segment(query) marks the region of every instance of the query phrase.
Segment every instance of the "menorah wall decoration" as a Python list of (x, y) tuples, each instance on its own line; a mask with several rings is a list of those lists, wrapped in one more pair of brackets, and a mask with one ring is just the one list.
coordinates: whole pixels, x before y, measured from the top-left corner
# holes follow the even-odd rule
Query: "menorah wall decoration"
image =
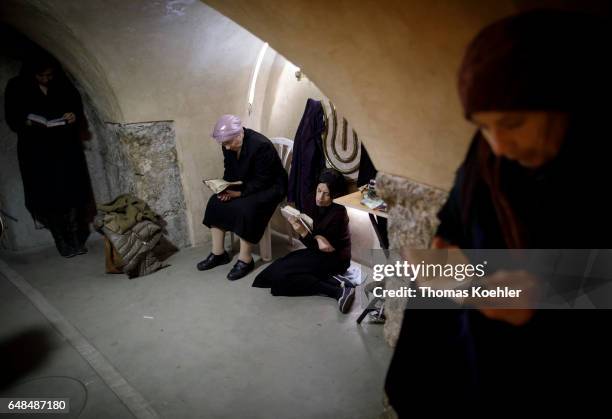
[[(323, 106), (324, 112), (325, 127), (322, 136), (323, 149), (328, 165), (337, 170), (348, 177), (355, 178), (359, 169), (360, 157), (360, 143), (357, 134), (354, 129), (350, 128), (346, 118), (342, 117), (342, 124), (339, 128), (337, 110), (332, 102), (328, 100), (329, 106), (329, 111), (325, 105)], [(352, 140), (349, 145), (349, 128), (352, 135), (350, 136)]]

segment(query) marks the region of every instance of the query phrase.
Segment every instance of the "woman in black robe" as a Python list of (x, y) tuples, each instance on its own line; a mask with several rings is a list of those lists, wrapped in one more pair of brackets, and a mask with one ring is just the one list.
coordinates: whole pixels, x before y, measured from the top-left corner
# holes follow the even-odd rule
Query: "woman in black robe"
[[(89, 233), (88, 222), (95, 206), (86, 162), (82, 147), (80, 132), (86, 125), (80, 95), (68, 80), (56, 60), (49, 56), (42, 54), (25, 63), (20, 75), (8, 82), (5, 94), (5, 104), (6, 120), (9, 126), (18, 136), (17, 150), (25, 197), (25, 205), (35, 221), (51, 231), (59, 253), (66, 258), (86, 253), (85, 242)], [(30, 119), (29, 115), (36, 115), (47, 120), (62, 119), (62, 125), (49, 127)]]
[[(611, 71), (606, 55), (611, 37), (609, 23), (583, 14), (540, 10), (502, 19), (483, 30), (468, 47), (460, 72), (459, 89), (465, 115), (478, 129), (446, 203), (438, 214), (440, 224), (433, 242), (433, 248), (492, 249), (610, 249), (612, 245), (612, 201), (596, 198), (610, 183), (609, 161), (612, 149), (607, 121), (610, 115)], [(417, 307), (432, 307), (431, 302), (410, 300), (385, 385), (390, 402), (400, 417), (413, 417), (416, 407), (426, 407), (429, 416), (484, 412), (493, 417), (498, 410), (530, 412), (580, 409), (584, 416), (595, 416), (609, 409), (609, 386), (602, 385), (612, 374), (610, 331), (612, 318), (610, 310), (564, 310), (504, 309), (477, 306), (475, 310), (424, 310)], [(522, 271), (506, 270), (493, 274), (510, 286), (521, 279)], [(446, 309), (452, 304), (440, 303)]]
[(297, 296), (320, 295), (331, 297), (337, 300), (341, 312), (348, 313), (354, 300), (355, 290), (352, 284), (347, 281), (340, 282), (332, 277), (336, 274), (343, 273), (350, 267), (351, 253), (351, 245), (348, 216), (345, 207), (331, 201), (344, 191), (344, 177), (335, 170), (328, 169), (321, 174), (316, 192), (316, 210), (313, 216), (313, 230), (310, 234), (298, 220), (291, 220), (292, 227), (300, 235), (300, 239), (306, 248), (295, 251), (275, 261), (258, 275), (253, 283), (253, 287), (270, 288), (273, 296)]
[(227, 276), (230, 281), (242, 278), (255, 268), (251, 252), (252, 246), (260, 241), (267, 226), (277, 206), (286, 195), (288, 180), (278, 153), (269, 139), (254, 130), (243, 128), (240, 119), (233, 115), (223, 115), (218, 121), (213, 132), (213, 137), (221, 144), (224, 157), (224, 181), (242, 181), (241, 185), (211, 196), (207, 205), (203, 222), (212, 232), (213, 249), (209, 256), (197, 265), (198, 270), (207, 270), (230, 262), (229, 254), (223, 249), (225, 231), (233, 232), (240, 237), (240, 253), (237, 262)]

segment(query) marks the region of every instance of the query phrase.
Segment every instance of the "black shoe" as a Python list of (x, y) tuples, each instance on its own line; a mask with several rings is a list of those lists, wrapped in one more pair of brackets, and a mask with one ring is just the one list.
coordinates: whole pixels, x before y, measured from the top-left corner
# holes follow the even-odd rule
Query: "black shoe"
[(355, 298), (355, 287), (343, 287), (341, 296), (338, 300), (339, 310), (344, 314), (348, 313), (350, 310)]
[(79, 239), (79, 235), (75, 232), (73, 232), (70, 236), (71, 240), (68, 242), (72, 244), (72, 248), (76, 249), (75, 250), (76, 255), (82, 255), (88, 253), (88, 250), (85, 245), (85, 242)]
[(237, 280), (247, 275), (253, 270), (255, 265), (252, 259), (250, 263), (246, 263), (240, 260), (238, 260), (227, 276), (228, 279), (232, 281)]
[(71, 258), (77, 255), (77, 253), (74, 249), (66, 247), (61, 247), (63, 248), (57, 247), (59, 252), (61, 256), (67, 258)]
[(72, 230), (67, 232), (65, 241), (70, 248), (74, 250), (74, 255), (82, 255), (88, 253), (88, 250), (85, 245), (86, 239), (85, 237), (85, 241), (81, 240), (80, 236), (77, 230)]
[(68, 244), (61, 235), (57, 234), (53, 235), (56, 247), (61, 256), (67, 258), (71, 258), (77, 255), (77, 251)]
[(201, 271), (208, 270), (220, 265), (226, 264), (230, 262), (230, 258), (227, 252), (223, 251), (225, 252), (221, 255), (216, 255), (211, 252), (207, 258), (197, 264), (197, 269)]

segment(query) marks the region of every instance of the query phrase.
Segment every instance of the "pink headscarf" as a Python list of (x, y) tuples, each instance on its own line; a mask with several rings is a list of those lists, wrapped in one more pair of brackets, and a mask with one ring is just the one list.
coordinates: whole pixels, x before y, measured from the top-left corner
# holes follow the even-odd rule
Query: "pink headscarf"
[(242, 123), (239, 117), (234, 115), (227, 114), (221, 116), (216, 123), (216, 124), (212, 133), (212, 137), (219, 143), (222, 143), (231, 139), (236, 136), (243, 131)]

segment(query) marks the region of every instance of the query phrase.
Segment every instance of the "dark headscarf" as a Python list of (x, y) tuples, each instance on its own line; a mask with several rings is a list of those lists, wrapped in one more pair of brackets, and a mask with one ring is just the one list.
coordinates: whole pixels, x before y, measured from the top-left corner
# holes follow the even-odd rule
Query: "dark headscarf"
[(501, 19), (483, 29), (469, 45), (459, 71), (459, 92), (466, 119), (475, 111), (539, 110), (576, 112), (587, 106), (592, 109), (595, 102), (601, 104), (607, 98), (602, 89), (610, 91), (608, 58), (610, 34), (608, 22), (591, 15), (573, 12), (549, 10), (537, 10)]
[[(585, 149), (602, 140), (600, 131), (593, 129), (594, 122), (610, 112), (609, 99), (611, 95), (610, 66), (607, 62), (610, 38), (610, 25), (603, 19), (582, 13), (548, 10), (536, 10), (502, 19), (483, 29), (469, 45), (459, 71), (458, 88), (466, 119), (478, 111), (561, 111), (570, 114), (570, 127), (567, 131), (573, 133), (571, 142), (566, 135), (563, 155), (568, 156), (569, 145)], [(481, 134), (476, 133), (465, 164), (466, 180), (463, 186), (464, 217), (468, 217), (472, 200), (471, 194), (478, 182), (483, 181), (489, 190), (507, 246), (513, 248), (529, 246), (526, 228), (506, 193), (506, 185), (524, 170), (515, 163), (495, 156)]]
[(330, 192), (331, 198), (334, 199), (345, 194), (346, 188), (346, 182), (343, 175), (339, 172), (337, 170), (328, 168), (323, 171), (319, 177), (318, 182), (326, 184)]
[(61, 73), (62, 71), (60, 63), (50, 54), (44, 51), (33, 51), (24, 59), (20, 74), (25, 77), (32, 78), (38, 73), (51, 68), (57, 73)]

